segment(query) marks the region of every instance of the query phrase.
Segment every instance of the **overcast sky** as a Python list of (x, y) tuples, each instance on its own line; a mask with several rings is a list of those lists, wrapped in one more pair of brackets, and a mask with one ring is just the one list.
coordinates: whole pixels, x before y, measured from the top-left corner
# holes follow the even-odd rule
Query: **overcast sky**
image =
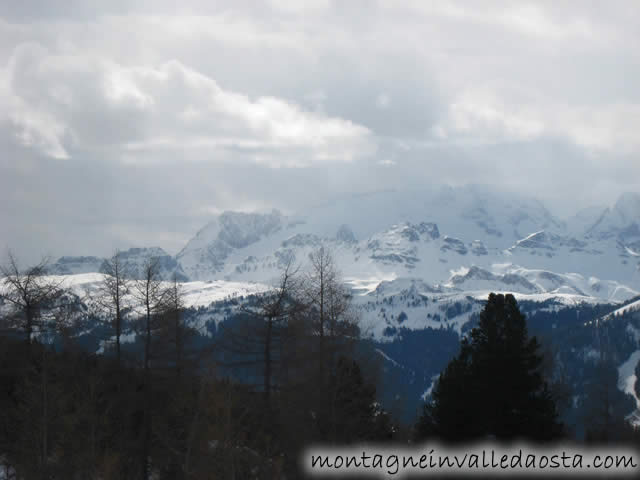
[(637, 1), (513, 2), (274, 0), (263, 3), (252, 1), (104, 1), (0, 1), (0, 242), (28, 260), (39, 254), (107, 254), (117, 247), (160, 245), (173, 254), (214, 214), (229, 209), (249, 211), (277, 207), (288, 213), (342, 193), (394, 188), (417, 188), (427, 183), (495, 185), (535, 195), (561, 217), (592, 204), (611, 204), (622, 191), (640, 191), (640, 5)]

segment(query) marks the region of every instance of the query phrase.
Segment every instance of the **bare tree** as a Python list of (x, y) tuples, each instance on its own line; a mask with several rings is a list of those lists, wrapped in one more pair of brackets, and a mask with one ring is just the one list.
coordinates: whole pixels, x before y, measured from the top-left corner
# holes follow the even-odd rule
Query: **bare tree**
[(244, 321), (240, 320), (231, 327), (223, 327), (221, 347), (225, 352), (230, 353), (236, 358), (226, 366), (236, 367), (243, 366), (262, 366), (262, 387), (266, 404), (269, 404), (271, 395), (274, 389), (274, 380), (281, 362), (280, 345), (285, 341), (284, 337), (288, 320), (301, 310), (303, 306), (299, 301), (299, 284), (297, 276), (298, 269), (293, 266), (293, 260), (289, 259), (283, 269), (276, 285), (273, 289), (257, 296), (253, 305), (246, 305), (240, 308), (240, 312), (245, 315)]
[[(13, 254), (9, 251), (7, 264), (0, 267), (0, 274), (4, 277), (0, 281), (0, 299), (12, 307), (12, 312), (8, 316), (10, 329), (16, 329), (24, 332), (26, 343), (31, 344), (34, 334), (44, 332), (47, 327), (52, 327), (50, 320), (56, 317), (53, 313), (56, 303), (60, 300), (64, 293), (62, 286), (64, 280), (55, 280), (46, 276), (48, 260), (44, 259), (36, 265), (23, 270), (20, 269), (17, 261)], [(42, 315), (47, 312), (51, 315)]]
[(326, 336), (330, 339), (334, 339), (338, 338), (355, 340), (358, 336), (359, 332), (359, 317), (353, 306), (351, 293), (339, 277), (336, 277), (336, 281), (328, 285), (326, 299)]
[(317, 331), (322, 341), (326, 332), (326, 321), (327, 305), (329, 294), (329, 289), (336, 283), (337, 274), (332, 254), (326, 247), (322, 246), (310, 254), (310, 271), (306, 278), (306, 295), (308, 303), (317, 309), (318, 318), (317, 325)]
[(320, 381), (324, 382), (327, 364), (333, 351), (338, 343), (343, 339), (358, 336), (357, 317), (351, 305), (351, 297), (341, 278), (336, 266), (334, 258), (330, 250), (324, 246), (322, 246), (310, 254), (310, 268), (305, 278), (303, 291), (304, 299), (310, 310), (313, 319), (312, 323), (314, 335), (318, 335), (318, 357)]
[[(35, 334), (42, 335), (52, 330), (54, 331), (71, 317), (70, 305), (62, 300), (66, 292), (62, 286), (64, 280), (54, 279), (47, 275), (48, 260), (44, 259), (36, 265), (21, 271), (14, 255), (9, 251), (7, 265), (0, 267), (1, 278), (0, 298), (13, 308), (9, 318), (9, 327), (23, 332), (31, 361), (37, 361), (33, 356), (32, 342)], [(49, 387), (47, 353), (47, 345), (41, 345), (39, 395), (41, 402), (38, 414), (39, 419), (38, 426), (41, 435), (36, 439), (38, 450), (38, 468), (43, 478), (46, 478), (50, 451), (48, 442), (49, 430)]]
[(109, 321), (112, 325), (115, 331), (116, 356), (118, 368), (121, 366), (121, 339), (125, 318), (125, 297), (129, 293), (131, 285), (129, 266), (119, 251), (116, 251), (113, 256), (105, 261), (103, 265), (103, 269), (104, 277), (96, 298), (95, 302), (103, 312), (109, 316)]
[(171, 352), (169, 353), (175, 374), (176, 381), (180, 381), (185, 367), (185, 358), (188, 354), (187, 349), (187, 344), (193, 331), (186, 325), (184, 315), (185, 307), (183, 299), (184, 293), (175, 273), (174, 272), (170, 285), (164, 290), (163, 297), (163, 311), (161, 320), (165, 323), (163, 327), (166, 342), (170, 345)]
[(157, 327), (156, 322), (157, 317), (165, 310), (166, 306), (165, 300), (168, 298), (168, 292), (163, 283), (159, 273), (159, 259), (156, 257), (152, 257), (145, 262), (142, 271), (142, 278), (133, 282), (133, 294), (136, 299), (143, 307), (143, 325), (144, 347), (144, 371), (148, 374), (150, 368), (151, 354), (151, 347), (154, 331)]
[(274, 339), (281, 333), (274, 330), (279, 327), (302, 307), (296, 300), (298, 287), (296, 278), (297, 270), (292, 267), (292, 259), (289, 259), (281, 274), (277, 287), (272, 291), (260, 297), (257, 309), (250, 313), (264, 319), (264, 349), (263, 353), (264, 369), (264, 395), (268, 404), (272, 389), (272, 382), (274, 362)]
[(358, 316), (352, 304), (350, 291), (345, 285), (337, 268), (332, 252), (323, 245), (309, 254), (310, 264), (304, 279), (303, 297), (308, 309), (311, 337), (307, 355), (316, 356), (306, 363), (316, 366), (310, 373), (315, 383), (320, 385), (319, 391), (313, 398), (314, 428), (321, 438), (335, 438), (337, 425), (337, 404), (339, 392), (334, 381), (339, 358), (343, 356), (349, 357), (353, 355), (352, 347), (359, 336)]
[(144, 264), (141, 277), (133, 283), (133, 295), (143, 308), (142, 323), (142, 329), (144, 341), (144, 359), (143, 363), (144, 373), (144, 435), (141, 460), (143, 469), (142, 477), (147, 480), (150, 475), (149, 457), (151, 444), (151, 405), (152, 401), (151, 394), (151, 374), (150, 367), (152, 352), (152, 343), (159, 327), (157, 320), (166, 308), (166, 298), (169, 291), (164, 285), (159, 273), (159, 258), (151, 257)]

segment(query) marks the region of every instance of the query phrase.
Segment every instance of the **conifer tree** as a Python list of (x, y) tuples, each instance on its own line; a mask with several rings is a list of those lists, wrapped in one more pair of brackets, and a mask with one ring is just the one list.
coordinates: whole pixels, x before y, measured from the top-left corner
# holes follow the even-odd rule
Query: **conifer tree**
[(355, 360), (342, 356), (338, 359), (335, 373), (331, 380), (331, 413), (327, 426), (331, 429), (327, 436), (332, 442), (349, 443), (359, 441), (379, 441), (391, 439), (393, 430), (389, 414), (383, 410), (376, 400), (376, 390), (375, 386), (365, 381), (360, 366)]
[(451, 361), (440, 377), (434, 389), (431, 402), (426, 404), (416, 429), (416, 436), (421, 439), (432, 436), (448, 441), (461, 441), (488, 438), (506, 440), (522, 438), (537, 441), (551, 440), (562, 435), (562, 425), (558, 422), (555, 404), (541, 373), (542, 357), (537, 339), (528, 337), (525, 317), (520, 311), (513, 295), (492, 294), (480, 315), (479, 324), (462, 343), (459, 355)]

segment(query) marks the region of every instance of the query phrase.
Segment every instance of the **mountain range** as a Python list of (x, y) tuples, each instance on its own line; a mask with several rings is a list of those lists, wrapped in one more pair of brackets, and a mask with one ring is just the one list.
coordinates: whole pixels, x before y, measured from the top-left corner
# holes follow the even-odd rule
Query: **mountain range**
[[(133, 248), (122, 253), (136, 274), (146, 257), (161, 258), (162, 274), (166, 279), (175, 273), (179, 280), (212, 280), (269, 283), (276, 278), (284, 262), (290, 258), (303, 265), (311, 250), (323, 244), (331, 249), (344, 278), (358, 293), (371, 293), (383, 282), (419, 280), (433, 290), (444, 292), (498, 290), (526, 294), (564, 294), (604, 301), (623, 301), (637, 295), (640, 287), (640, 194), (623, 193), (612, 208), (589, 208), (565, 221), (556, 218), (540, 201), (520, 195), (494, 191), (485, 187), (467, 186), (463, 187), (442, 187), (420, 192), (389, 191), (343, 197), (300, 213), (287, 216), (276, 210), (265, 213), (225, 212), (212, 219), (173, 257), (160, 248)], [(67, 257), (61, 258), (51, 266), (51, 273), (64, 274), (100, 272), (104, 259), (96, 257)]]
[[(573, 372), (573, 404), (584, 404), (591, 379), (589, 367), (599, 357), (601, 325), (610, 325), (610, 337), (620, 336), (612, 348), (619, 373), (619, 390), (633, 399), (619, 407), (627, 414), (640, 404), (634, 393), (635, 366), (640, 355), (640, 302), (634, 301), (640, 293), (640, 194), (623, 193), (612, 207), (590, 207), (565, 220), (558, 219), (537, 199), (478, 186), (428, 188), (422, 191), (387, 191), (345, 196), (290, 216), (275, 210), (259, 213), (225, 212), (213, 218), (174, 256), (157, 247), (136, 247), (122, 252), (133, 277), (139, 276), (142, 265), (150, 257), (160, 258), (162, 278), (183, 281), (186, 307), (191, 307), (190, 323), (204, 336), (214, 335), (218, 325), (232, 318), (241, 299), (268, 289), (290, 258), (304, 269), (311, 251), (323, 245), (331, 250), (345, 283), (352, 288), (354, 304), (360, 313), (363, 338), (372, 341), (384, 365), (383, 381), (390, 383), (384, 391), (395, 393), (386, 403), (403, 400), (402, 415), (410, 417), (431, 389), (438, 374), (457, 350), (459, 339), (473, 326), (489, 292), (514, 292), (535, 333), (548, 337), (548, 343), (561, 342), (556, 357)], [(50, 274), (63, 275), (79, 298), (101, 282), (104, 258), (64, 256), (50, 266)], [(633, 416), (640, 423), (640, 409)], [(623, 325), (612, 320), (624, 317)]]

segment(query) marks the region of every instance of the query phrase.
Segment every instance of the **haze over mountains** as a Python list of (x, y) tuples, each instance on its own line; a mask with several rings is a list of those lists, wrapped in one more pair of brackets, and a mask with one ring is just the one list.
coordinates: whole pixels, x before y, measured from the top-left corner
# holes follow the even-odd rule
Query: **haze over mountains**
[[(231, 280), (268, 282), (275, 278), (285, 259), (292, 255), (302, 264), (310, 250), (324, 244), (333, 249), (344, 277), (355, 285), (367, 280), (371, 284), (403, 277), (418, 278), (434, 286), (459, 289), (491, 288), (508, 289), (523, 293), (563, 292), (614, 300), (623, 300), (635, 294), (640, 276), (640, 194), (623, 193), (613, 207), (590, 208), (565, 221), (558, 219), (536, 199), (475, 186), (443, 187), (429, 191), (390, 191), (344, 197), (298, 214), (287, 216), (276, 210), (266, 213), (225, 212), (215, 217), (194, 236), (174, 258), (159, 248), (135, 248), (126, 252), (127, 259), (137, 265), (147, 256), (162, 256), (165, 277), (175, 271), (181, 280)], [(52, 267), (53, 272), (65, 274), (99, 271), (102, 260), (95, 257), (62, 257)]]

